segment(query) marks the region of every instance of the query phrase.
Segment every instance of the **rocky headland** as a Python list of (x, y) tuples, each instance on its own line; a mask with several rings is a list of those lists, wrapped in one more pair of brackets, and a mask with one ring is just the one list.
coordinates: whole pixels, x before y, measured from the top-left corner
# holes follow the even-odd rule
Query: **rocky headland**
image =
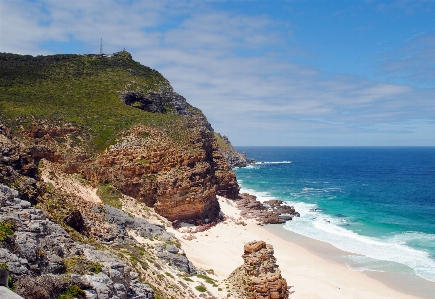
[(241, 153), (236, 150), (232, 145), (230, 141), (227, 136), (216, 133), (216, 138), (218, 141), (219, 146), (219, 150), (223, 156), (227, 161), (232, 168), (237, 167), (245, 167), (256, 162), (254, 159), (248, 159), (245, 152)]
[[(185, 224), (194, 225), (193, 231), (201, 232), (226, 219), (220, 208), (218, 196), (239, 202), (244, 216), (255, 219), (261, 223), (280, 223), (295, 211), (278, 203), (260, 204), (247, 195), (239, 195), (239, 187), (232, 167), (242, 167), (254, 162), (237, 152), (226, 137), (216, 133), (201, 111), (189, 105), (185, 98), (175, 92), (167, 81), (158, 72), (136, 63), (128, 52), (122, 51), (109, 58), (97, 58), (91, 55), (28, 56), (0, 53), (0, 232), (0, 266), (10, 271), (10, 287), (26, 298), (62, 298), (73, 293), (76, 298), (225, 298), (224, 282), (212, 277), (214, 272), (196, 268), (185, 254), (178, 239), (167, 229)], [(204, 281), (219, 290), (205, 289)]]

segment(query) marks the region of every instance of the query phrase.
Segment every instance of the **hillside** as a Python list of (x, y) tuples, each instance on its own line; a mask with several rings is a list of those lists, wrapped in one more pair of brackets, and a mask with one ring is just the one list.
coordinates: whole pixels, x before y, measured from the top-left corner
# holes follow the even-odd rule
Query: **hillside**
[(0, 240), (1, 267), (8, 268), (11, 273), (11, 283), (15, 290), (27, 298), (61, 298), (75, 287), (78, 298), (84, 289), (88, 298), (196, 298), (204, 291), (194, 288), (205, 279), (217, 288), (216, 283), (202, 270), (196, 269), (183, 253), (175, 236), (165, 231), (165, 227), (176, 226), (181, 221), (207, 227), (220, 220), (221, 214), (217, 194), (233, 199), (238, 197), (239, 187), (228, 160), (221, 154), (230, 149), (215, 132), (201, 111), (188, 104), (185, 98), (175, 92), (167, 80), (158, 72), (135, 62), (128, 52), (122, 51), (110, 57), (79, 55), (28, 56), (0, 53), (0, 227), (2, 234)]
[(236, 198), (239, 189), (234, 174), (221, 154), (213, 129), (201, 111), (189, 105), (183, 97), (174, 92), (168, 81), (159, 73), (134, 61), (127, 51), (115, 53), (111, 58), (99, 58), (92, 55), (59, 55), (35, 57), (0, 53), (0, 101), (1, 121), (13, 139), (20, 136), (20, 143), (37, 152), (36, 163), (42, 158), (58, 163), (66, 172), (80, 174), (94, 186), (102, 184), (110, 185), (125, 194), (145, 203), (170, 220), (210, 221), (218, 217), (219, 209), (215, 194)]

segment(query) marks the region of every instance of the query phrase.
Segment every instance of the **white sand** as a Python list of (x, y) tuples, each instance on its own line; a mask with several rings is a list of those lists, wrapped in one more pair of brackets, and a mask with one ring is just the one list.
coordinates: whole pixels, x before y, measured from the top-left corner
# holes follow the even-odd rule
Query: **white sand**
[[(74, 194), (79, 197), (86, 201), (92, 202), (97, 204), (101, 204), (102, 202), (98, 195), (96, 193), (97, 189), (89, 185), (85, 185), (76, 178), (71, 175), (64, 174), (63, 172), (56, 169), (56, 165), (52, 163), (47, 160), (43, 159), (43, 164), (41, 177), (44, 182), (51, 183), (55, 188), (63, 190), (64, 192)], [(54, 175), (49, 175), (52, 173)]]
[(204, 232), (192, 234), (197, 239), (186, 240), (180, 237), (189, 235), (188, 228), (182, 228), (177, 231), (172, 230), (182, 242), (182, 247), (189, 259), (193, 262), (195, 266), (204, 269), (213, 269), (216, 275), (222, 279), (227, 277), (235, 269), (243, 263), (242, 256), (244, 243), (255, 240), (263, 240), (273, 245), (277, 262), (288, 285), (292, 286), (290, 298), (295, 299), (313, 299), (317, 298), (340, 299), (358, 298), (363, 299), (381, 299), (390, 298), (399, 299), (418, 298), (401, 293), (386, 286), (380, 282), (367, 276), (363, 273), (350, 270), (345, 265), (323, 258), (295, 243), (290, 240), (285, 240), (264, 227), (257, 225), (253, 220), (244, 220), (246, 226), (235, 224), (240, 217), (239, 212), (232, 201), (220, 197), (219, 201), (223, 213), (230, 219)]

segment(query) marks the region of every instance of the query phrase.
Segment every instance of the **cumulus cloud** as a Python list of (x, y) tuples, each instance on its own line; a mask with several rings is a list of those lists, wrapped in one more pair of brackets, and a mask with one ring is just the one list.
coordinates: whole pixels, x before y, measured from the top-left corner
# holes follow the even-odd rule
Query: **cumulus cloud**
[[(114, 52), (125, 48), (132, 53), (135, 60), (158, 70), (170, 81), (176, 91), (186, 97), (189, 102), (203, 111), (216, 130), (229, 136), (235, 144), (261, 144), (292, 145), (295, 139), (300, 144), (339, 144), (380, 143), (390, 138), (390, 145), (405, 139), (399, 136), (406, 134), (418, 134), (420, 140), (424, 139), (424, 126), (434, 128), (432, 120), (435, 114), (434, 89), (416, 89), (409, 85), (372, 81), (351, 75), (327, 74), (320, 70), (295, 63), (292, 58), (305, 55), (295, 39), (289, 23), (277, 21), (266, 15), (251, 15), (216, 9), (212, 2), (196, 1), (65, 1), (49, 0), (45, 1), (3, 0), (1, 5), (1, 36), (0, 51), (31, 54), (48, 54), (53, 52), (51, 47), (56, 44), (76, 44), (75, 49), (81, 53), (98, 52), (100, 37), (103, 37), (105, 52)], [(420, 80), (434, 76), (430, 67), (425, 68), (420, 61), (424, 58), (434, 63), (427, 50), (433, 46), (433, 39), (427, 36), (418, 40), (396, 56), (407, 51), (412, 54), (407, 60), (393, 59), (385, 60), (384, 70), (396, 74), (412, 65), (414, 70), (421, 69), (419, 73), (406, 73)]]

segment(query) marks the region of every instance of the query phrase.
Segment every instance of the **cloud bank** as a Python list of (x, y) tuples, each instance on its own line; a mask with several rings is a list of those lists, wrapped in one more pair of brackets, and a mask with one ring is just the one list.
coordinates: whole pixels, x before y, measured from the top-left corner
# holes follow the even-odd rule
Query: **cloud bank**
[(435, 48), (435, 35), (426, 33), (408, 41), (399, 49), (384, 54), (378, 70), (383, 80), (372, 80), (355, 75), (326, 72), (297, 62), (299, 57), (309, 57), (309, 53), (294, 36), (291, 20), (278, 20), (267, 14), (245, 14), (239, 11), (219, 8), (215, 2), (193, 1), (66, 1), (49, 0), (42, 1), (1, 1), (1, 29), (0, 51), (25, 54), (82, 53), (98, 53), (102, 36), (106, 54), (125, 49), (133, 54), (134, 59), (161, 72), (171, 83), (176, 91), (186, 97), (189, 102), (204, 112), (216, 131), (229, 136), (235, 145), (435, 145), (434, 57), (431, 51)]

